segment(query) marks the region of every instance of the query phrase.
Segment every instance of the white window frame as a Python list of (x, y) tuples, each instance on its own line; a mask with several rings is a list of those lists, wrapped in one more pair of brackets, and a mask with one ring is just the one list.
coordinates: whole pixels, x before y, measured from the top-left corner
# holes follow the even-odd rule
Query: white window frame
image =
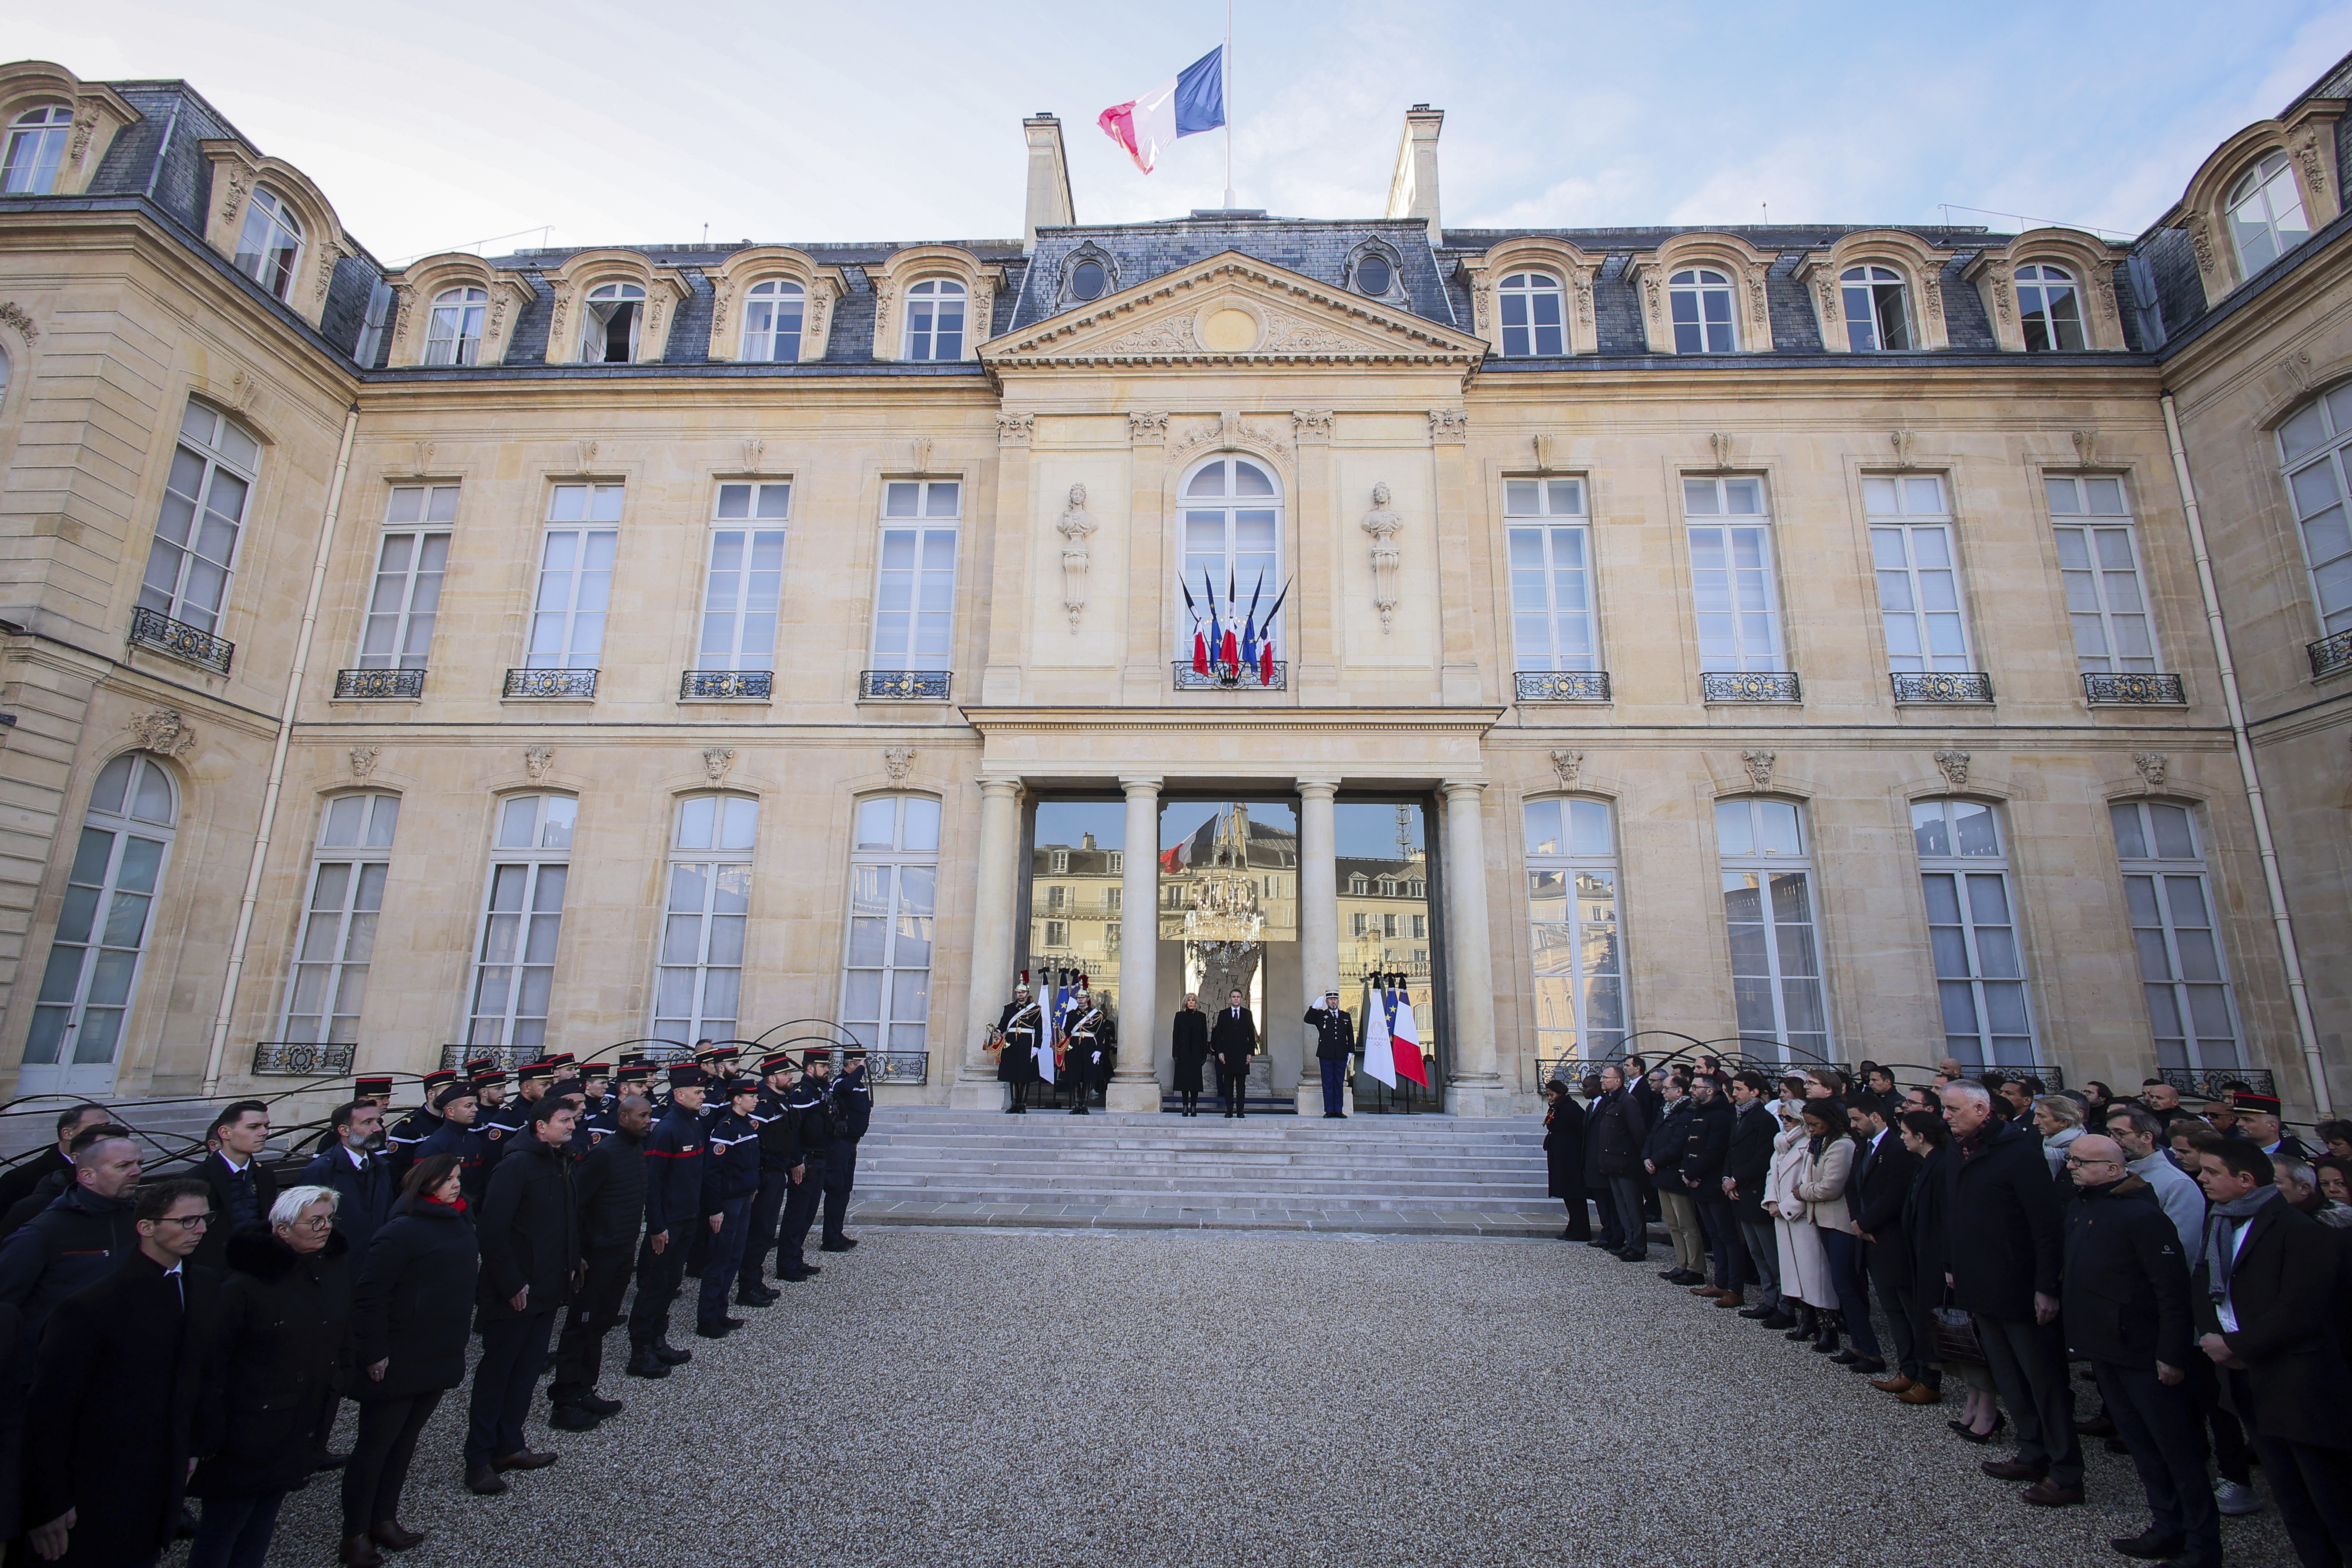
[(0, 195), (52, 195), (73, 122), (72, 108), (62, 103), (34, 104), (18, 114), (9, 124), (5, 159), (0, 161)]
[(289, 970), (278, 1039), (290, 1042), (356, 1042), (397, 825), (400, 797), (385, 792), (342, 795), (324, 803), (314, 843), (305, 900)]
[(1595, 672), (1602, 668), (1591, 557), (1592, 540), (1584, 479), (1578, 478), (1505, 478), (1507, 540), (1515, 669)]
[(970, 292), (961, 281), (951, 278), (928, 277), (910, 283), (906, 289), (904, 360), (940, 363), (962, 359), (970, 316)]
[(459, 497), (458, 485), (396, 485), (389, 492), (356, 667), (362, 669), (428, 668), (431, 642)]
[(874, 669), (946, 670), (952, 667), (956, 592), (961, 559), (961, 501), (963, 483), (957, 479), (904, 479), (885, 481), (870, 648)]
[[(646, 288), (635, 282), (616, 279), (596, 284), (586, 292), (583, 307), (579, 362), (584, 363), (634, 363), (638, 360), (647, 298)], [(626, 311), (627, 343), (625, 358), (614, 359), (610, 355), (614, 319)]]
[(1946, 1052), (1970, 1067), (2032, 1066), (2041, 1059), (2027, 953), (2007, 856), (2007, 833), (1999, 810), (1987, 803), (1954, 796), (1912, 802), (1913, 831), (1928, 922), (1931, 959), (1944, 1026)]
[(258, 484), (260, 444), (231, 417), (192, 399), (186, 407), (137, 605), (216, 635), (233, 589), (237, 555), (253, 492)]
[(654, 1038), (687, 1042), (736, 1037), (740, 1018), (750, 906), (760, 806), (756, 797), (737, 793), (704, 792), (680, 797), (672, 816), (662, 933), (656, 949), (650, 1033)]
[(704, 671), (772, 671), (793, 486), (790, 479), (723, 481), (717, 488), (709, 545), (694, 668)]
[(2087, 673), (2153, 673), (2163, 668), (2137, 545), (2137, 529), (2122, 476), (2044, 476), (2044, 489), (2057, 539), (2062, 580), (2080, 669)]
[(288, 300), (299, 271), (307, 240), (299, 216), (282, 195), (266, 185), (254, 188), (240, 230), (234, 264), (281, 301)]
[[(1845, 268), (1842, 273), (1840, 293), (1850, 353), (1911, 352), (1918, 340), (1913, 320), (1908, 282), (1903, 272), (1880, 263), (1864, 263)], [(1898, 344), (1887, 341), (1898, 334), (1902, 340)]]
[(2071, 269), (2043, 261), (2019, 266), (2015, 273), (2016, 296), (2023, 343), (2027, 353), (2083, 351), (2088, 346), (2082, 310), (2082, 287)]
[(1713, 673), (1786, 672), (1788, 662), (1779, 592), (1769, 500), (1762, 476), (1683, 479), (1684, 508), (1693, 584), (1694, 615), (1703, 671)]
[(1528, 269), (1506, 275), (1496, 291), (1496, 319), (1501, 333), (1501, 352), (1504, 357), (1559, 357), (1569, 353), (1566, 292), (1559, 279), (1546, 271)]
[(1947, 484), (1942, 475), (1909, 473), (1864, 476), (1864, 502), (1889, 670), (1899, 673), (1975, 670)]
[[(839, 1017), (843, 1027), (868, 1049), (906, 1051), (927, 1050), (930, 978), (936, 960), (936, 913), (941, 804), (935, 796), (871, 795), (855, 802), (848, 925), (845, 942)], [(887, 806), (887, 828), (868, 833)]]
[[(1669, 280), (1669, 316), (1676, 354), (1737, 353), (1739, 349), (1735, 289), (1730, 276), (1715, 268), (1696, 267), (1675, 271)], [(1684, 320), (1686, 306), (1690, 319)]]
[(2308, 404), (2279, 428), (2279, 447), (2309, 574), (2316, 621), (2323, 637), (2352, 630), (2352, 384), (2347, 384)]
[(426, 365), (474, 366), (478, 363), (488, 300), (487, 289), (465, 284), (446, 289), (436, 296), (430, 308), (424, 361)]
[[(1807, 813), (1799, 804), (1777, 797), (1750, 795), (1718, 800), (1716, 821), (1720, 875), (1738, 1027), (1743, 1038), (1769, 1037), (1804, 1060), (1834, 1061), (1835, 1036)], [(1785, 919), (1781, 900), (1792, 885), (1802, 902), (1801, 918)], [(1741, 927), (1756, 927), (1762, 934), (1743, 960)]]
[(2244, 279), (2250, 279), (2311, 237), (2312, 228), (2291, 161), (2283, 150), (2267, 153), (2233, 184), (2223, 205), (2223, 218)]
[[(1608, 801), (1584, 796), (1550, 796), (1527, 800), (1522, 806), (1537, 1055), (1540, 1062), (1617, 1056), (1633, 1025), (1614, 809)], [(1426, 939), (1424, 917), (1412, 916), (1412, 940)]]
[(622, 484), (563, 483), (551, 487), (524, 667), (528, 668), (591, 669), (598, 667), (617, 548), (617, 531), (626, 488)]
[(2164, 802), (2116, 802), (2109, 808), (2132, 932), (2149, 1013), (2151, 1037), (2159, 1068), (2213, 1069), (2243, 1067), (2243, 1039), (2197, 813), (2184, 805)]
[[(1182, 473), (1177, 493), (1181, 572), (1197, 604), (1202, 590), (1204, 568), (1214, 574), (1213, 585), (1223, 621), (1239, 636), (1254, 593), (1261, 614), (1272, 608), (1281, 595), (1286, 550), (1286, 508), (1282, 477), (1271, 461), (1251, 453), (1223, 450), (1193, 463)], [(1171, 613), (1182, 623), (1171, 628), (1179, 658), (1190, 658), (1193, 632), (1181, 593), (1171, 597)], [(1282, 647), (1281, 625), (1287, 619), (1287, 605), (1273, 620), (1258, 626), (1260, 642), (1274, 637)], [(1244, 466), (1264, 477), (1271, 493), (1241, 493)], [(1216, 469), (1217, 493), (1192, 493)], [(1207, 605), (1198, 605), (1204, 633), (1209, 619)]]
[(464, 1030), (469, 1047), (543, 1047), (552, 1012), (552, 979), (561, 941), (564, 900), (576, 833), (578, 801), (574, 795), (528, 794), (501, 797), (494, 803), (492, 849), (482, 896)]
[(791, 279), (769, 278), (752, 284), (746, 291), (740, 355), (744, 361), (761, 363), (793, 363), (800, 360), (806, 313), (806, 291), (802, 284)]

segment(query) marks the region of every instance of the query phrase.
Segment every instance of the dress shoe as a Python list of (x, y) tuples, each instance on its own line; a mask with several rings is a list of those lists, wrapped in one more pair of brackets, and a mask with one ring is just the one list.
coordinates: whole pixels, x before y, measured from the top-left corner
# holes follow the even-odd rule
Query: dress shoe
[(1778, 1310), (1777, 1304), (1769, 1307), (1760, 1303), (1755, 1306), (1741, 1308), (1739, 1314), (1742, 1318), (1753, 1321), (1760, 1321), (1773, 1316)]
[(366, 1533), (342, 1537), (340, 1547), (339, 1562), (347, 1568), (381, 1568), (384, 1559)]
[(411, 1549), (426, 1540), (428, 1532), (410, 1531), (394, 1520), (380, 1521), (370, 1528), (369, 1537), (378, 1546), (396, 1552)]
[(731, 1333), (739, 1320), (722, 1319), (714, 1322), (698, 1323), (694, 1331), (698, 1336), (711, 1340), (720, 1340)]
[(2123, 1555), (2141, 1560), (2160, 1561), (2168, 1559), (2183, 1552), (2187, 1538), (2179, 1534), (2165, 1534), (2152, 1526), (2137, 1536), (2126, 1538), (2111, 1538), (2109, 1544), (2113, 1550)]
[(2116, 1435), (2117, 1428), (2112, 1418), (2103, 1411), (2087, 1419), (2076, 1419), (2074, 1423), (2074, 1431), (2081, 1436), (2106, 1436)]
[(1645, 1263), (1649, 1260), (1646, 1249), (1637, 1250), (1629, 1249), (1617, 1254), (1621, 1260), (1626, 1262)]
[(625, 1367), (626, 1375), (648, 1379), (667, 1378), (670, 1374), (672, 1366), (648, 1347), (635, 1352)]
[(2038, 1482), (2045, 1479), (2047, 1474), (2046, 1468), (2017, 1458), (2004, 1460), (1990, 1460), (1980, 1463), (1979, 1469), (1988, 1476), (2001, 1480), (2023, 1480)]
[(1711, 1299), (1717, 1299), (1731, 1293), (1722, 1288), (1710, 1284), (1701, 1284), (1689, 1287), (1690, 1293), (1696, 1296)]
[(856, 1239), (845, 1237), (835, 1240), (827, 1240), (821, 1244), (821, 1251), (836, 1253), (846, 1252), (856, 1247), (858, 1244)]
[(665, 1337), (654, 1342), (651, 1352), (665, 1363), (673, 1366), (688, 1363), (692, 1360), (692, 1352), (671, 1345)]
[(1850, 1345), (1832, 1354), (1831, 1359), (1833, 1364), (1851, 1366), (1865, 1359)]
[(619, 1414), (625, 1408), (625, 1402), (600, 1397), (592, 1392), (571, 1402), (602, 1418), (607, 1418)]
[(467, 1470), (464, 1480), (467, 1489), (478, 1495), (491, 1496), (502, 1494), (509, 1490), (509, 1484), (491, 1465), (475, 1467)]
[(1860, 1375), (1874, 1375), (1883, 1373), (1885, 1370), (1885, 1363), (1882, 1357), (1859, 1357), (1846, 1365), (1849, 1373)]
[(1713, 1304), (1717, 1310), (1727, 1310), (1738, 1309), (1745, 1311), (1743, 1304), (1744, 1300), (1740, 1292), (1735, 1290), (1718, 1294)]
[(1906, 1374), (1898, 1373), (1891, 1377), (1874, 1377), (1871, 1379), (1871, 1386), (1884, 1392), (1899, 1394), (1916, 1385), (1915, 1381)]
[(1786, 1331), (1793, 1326), (1795, 1320), (1783, 1310), (1776, 1309), (1757, 1321), (1769, 1330)]
[(490, 1462), (492, 1468), (499, 1471), (539, 1469), (556, 1463), (560, 1458), (559, 1454), (550, 1451), (534, 1451), (525, 1447), (507, 1456), (494, 1457)]
[(2020, 1494), (2022, 1500), (2032, 1505), (2045, 1507), (2063, 1507), (2081, 1504), (2084, 1500), (2084, 1492), (2080, 1486), (2066, 1487), (2045, 1479), (2025, 1489)]
[(1963, 1439), (1980, 1446), (1989, 1443), (1993, 1436), (1999, 1433), (2006, 1424), (2005, 1415), (1997, 1411), (1995, 1422), (1991, 1427), (1980, 1434), (1977, 1432), (1965, 1421), (1950, 1421), (1947, 1424)]
[(764, 1309), (772, 1306), (782, 1298), (780, 1292), (761, 1287), (748, 1289), (739, 1288), (735, 1300), (738, 1305), (753, 1309)]
[(602, 1419), (594, 1413), (578, 1405), (567, 1405), (556, 1407), (550, 1413), (549, 1425), (557, 1429), (571, 1432), (583, 1432), (594, 1429)]
[(1939, 1386), (1916, 1382), (1914, 1385), (1896, 1395), (1898, 1400), (1908, 1405), (1922, 1405), (1941, 1404), (1941, 1391)]
[(341, 1470), (348, 1465), (351, 1456), (350, 1452), (321, 1451), (313, 1461), (313, 1471), (320, 1472)]
[(804, 1281), (817, 1274), (821, 1270), (812, 1267), (781, 1271), (774, 1277), (780, 1281), (795, 1283)]
[(1597, 1249), (1618, 1250), (1622, 1248), (1622, 1243), (1613, 1242), (1605, 1238), (1592, 1238), (1586, 1241), (1587, 1246)]

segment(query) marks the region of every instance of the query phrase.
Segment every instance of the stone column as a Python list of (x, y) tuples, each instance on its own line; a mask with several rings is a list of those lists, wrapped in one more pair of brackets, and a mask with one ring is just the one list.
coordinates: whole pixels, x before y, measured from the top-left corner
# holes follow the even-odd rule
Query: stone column
[(983, 777), (967, 1016), (959, 1071), (950, 1090), (950, 1104), (958, 1109), (1003, 1110), (1008, 1094), (983, 1049), (988, 1031), (994, 1026), (1013, 985), (1021, 781), (1016, 777)]
[[(1320, 1005), (1324, 990), (1339, 984), (1337, 905), (1335, 799), (1339, 780), (1300, 778), (1296, 784), (1301, 798), (1298, 876), (1298, 916), (1302, 964), (1302, 989), (1308, 1006)], [(1320, 1116), (1322, 1109), (1319, 1075), (1309, 1048), (1302, 1045), (1301, 1074), (1296, 1089), (1297, 1114)], [(1280, 1028), (1295, 1038), (1303, 1038), (1298, 1026), (1287, 1018), (1263, 1021), (1269, 1039)]]
[(1126, 796), (1121, 890), (1121, 931), (1118, 994), (1118, 1067), (1106, 1094), (1106, 1110), (1114, 1113), (1157, 1113), (1160, 1108), (1160, 1060), (1161, 1023), (1157, 996), (1159, 776), (1122, 776), (1119, 781)]
[(1448, 941), (1448, 978), (1452, 1070), (1445, 1090), (1446, 1111), (1458, 1116), (1485, 1116), (1507, 1114), (1509, 1100), (1497, 1069), (1493, 999), (1493, 973), (1487, 915), (1481, 795), (1486, 784), (1475, 780), (1444, 780), (1440, 786), (1445, 804), (1444, 876)]

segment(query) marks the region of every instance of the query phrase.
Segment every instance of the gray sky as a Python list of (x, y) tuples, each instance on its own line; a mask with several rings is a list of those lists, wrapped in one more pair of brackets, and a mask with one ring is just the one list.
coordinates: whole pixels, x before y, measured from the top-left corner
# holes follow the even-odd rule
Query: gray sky
[[(1093, 125), (1096, 114), (1168, 79), (1221, 40), (1225, 17), (1214, 5), (1127, 11), (1049, 0), (994, 10), (908, 0), (888, 6), (725, 4), (668, 9), (428, 0), (369, 11), (254, 0), (225, 11), (132, 0), (16, 15), (6, 47), (95, 78), (185, 77), (266, 153), (289, 159), (327, 190), (349, 230), (389, 262), (528, 229), (500, 244), (688, 241), (879, 239), (1017, 237), (1023, 206), (1022, 115), (1049, 109), (1063, 116), (1081, 221), (1147, 220), (1222, 202), (1222, 135), (1186, 138), (1146, 177)], [(1937, 222), (1946, 202), (2133, 234), (2162, 213), (2213, 144), (2284, 104), (2352, 46), (2352, 8), (2315, 0), (2097, 0), (2006, 8), (1745, 0), (1740, 5), (1424, 4), (1360, 0), (1337, 9), (1236, 0), (1234, 153), (1239, 201), (1294, 216), (1360, 216), (1382, 211), (1402, 110), (1420, 100), (1448, 110), (1442, 156), (1445, 221), (1457, 226), (1735, 223), (1774, 220)]]

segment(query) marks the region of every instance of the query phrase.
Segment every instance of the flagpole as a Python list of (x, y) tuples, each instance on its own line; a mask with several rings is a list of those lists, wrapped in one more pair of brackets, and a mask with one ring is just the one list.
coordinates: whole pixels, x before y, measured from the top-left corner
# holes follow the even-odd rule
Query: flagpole
[(1227, 33), (1223, 58), (1224, 80), (1224, 100), (1226, 142), (1224, 207), (1232, 211), (1236, 205), (1233, 179), (1233, 103), (1232, 93), (1233, 73), (1233, 0), (1227, 0)]

